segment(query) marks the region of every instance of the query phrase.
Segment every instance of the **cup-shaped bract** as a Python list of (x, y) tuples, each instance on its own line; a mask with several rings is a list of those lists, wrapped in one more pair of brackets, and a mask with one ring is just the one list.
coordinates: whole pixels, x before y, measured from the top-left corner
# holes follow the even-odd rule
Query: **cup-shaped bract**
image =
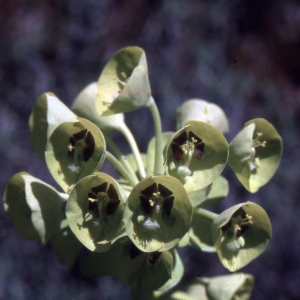
[(12, 221), (14, 225), (24, 238), (31, 240), (40, 240), (43, 244), (47, 243), (60, 218), (61, 208), (62, 204), (66, 199), (68, 195), (57, 192), (53, 187), (23, 171), (14, 175), (9, 182), (4, 193), (3, 199), (5, 211)]
[(82, 178), (92, 173), (100, 168), (104, 161), (105, 157), (106, 145), (104, 137), (99, 128), (91, 122), (82, 118), (78, 118), (77, 122), (65, 122), (56, 127), (56, 128), (51, 135), (47, 144), (45, 156), (47, 165), (52, 175), (56, 181), (62, 188), (65, 192), (69, 193), (74, 185)]
[(203, 281), (207, 281), (205, 285), (207, 296), (208, 294), (208, 299), (213, 300), (219, 300), (222, 294), (222, 299), (226, 300), (230, 300), (234, 299), (239, 300), (246, 300), (250, 299), (254, 285), (254, 278), (251, 274), (239, 273), (237, 274), (232, 274), (217, 276), (210, 278), (203, 278)]
[(184, 186), (188, 193), (203, 189), (210, 184), (217, 178), (224, 168), (227, 162), (228, 156), (228, 143), (222, 134), (214, 127), (202, 121), (188, 121), (184, 127), (176, 132), (169, 140), (164, 149), (164, 163), (167, 174), (179, 179)]
[(52, 93), (48, 92), (43, 94), (38, 98), (32, 111), (29, 118), (29, 123), (31, 142), (33, 147), (37, 152), (41, 160), (46, 163), (45, 160), (45, 154), (46, 146), (50, 136), (56, 127), (60, 124), (64, 122), (77, 122), (76, 115), (63, 103)]
[(97, 113), (96, 108), (96, 97), (98, 93), (98, 89), (97, 82), (93, 82), (84, 88), (75, 99), (71, 107), (72, 109), (78, 116), (89, 120), (98, 126), (103, 133), (108, 134), (113, 130), (117, 130), (124, 125), (124, 114), (120, 113), (121, 114), (115, 114), (107, 116), (101, 116)]
[(186, 284), (186, 293), (190, 298), (183, 297), (179, 299), (189, 299), (194, 300), (198, 299), (205, 300), (249, 300), (254, 286), (254, 279), (252, 275), (243, 273), (239, 273), (237, 274), (233, 274), (217, 276), (209, 278), (205, 277), (198, 278)]
[(184, 102), (177, 110), (177, 130), (183, 127), (186, 121), (192, 120), (196, 120), (205, 122), (213, 126), (219, 130), (223, 135), (229, 131), (229, 127), (227, 118), (223, 110), (218, 105), (206, 101), (201, 99), (191, 99)]
[(282, 153), (282, 139), (272, 124), (261, 118), (257, 118), (245, 123), (244, 127), (236, 136), (230, 144), (229, 165), (236, 175), (238, 179), (248, 191), (253, 193), (257, 192), (259, 188), (266, 184), (272, 177), (276, 171), (279, 165)]
[(70, 194), (66, 208), (66, 213), (70, 228), (83, 245), (90, 250), (99, 252), (107, 250), (110, 246), (112, 240), (117, 237), (120, 232), (122, 225), (122, 215), (124, 203), (126, 200), (125, 195), (118, 183), (110, 176), (101, 172), (96, 172), (92, 175), (90, 175), (83, 178), (75, 185)]
[(152, 101), (150, 85), (148, 77), (148, 70), (145, 52), (142, 48), (137, 47), (126, 47), (116, 52), (103, 69), (98, 81), (98, 93), (96, 99), (96, 110), (100, 116), (105, 116), (113, 114), (132, 111), (149, 105)]
[(137, 248), (135, 244), (127, 237), (122, 237), (114, 243), (109, 251), (113, 257), (113, 274), (119, 278), (124, 283), (133, 286), (137, 293), (141, 295), (146, 291), (157, 289), (167, 282), (171, 278), (171, 274), (173, 267), (173, 257), (170, 251), (159, 252), (157, 251), (150, 253), (144, 252)]
[(162, 175), (160, 176), (151, 176), (146, 178), (140, 182), (134, 187), (129, 196), (125, 206), (123, 219), (126, 232), (135, 245), (141, 250), (145, 252), (164, 251), (168, 250), (174, 247), (185, 234), (189, 228), (191, 221), (192, 211), (192, 207), (190, 203), (186, 192), (182, 185), (176, 178), (170, 176)]
[(272, 236), (272, 230), (270, 220), (267, 214), (263, 208), (256, 204), (251, 202), (246, 202), (234, 206), (224, 211), (214, 219), (211, 229), (213, 242), (219, 257), (224, 267), (233, 272), (245, 266), (261, 254), (266, 248)]

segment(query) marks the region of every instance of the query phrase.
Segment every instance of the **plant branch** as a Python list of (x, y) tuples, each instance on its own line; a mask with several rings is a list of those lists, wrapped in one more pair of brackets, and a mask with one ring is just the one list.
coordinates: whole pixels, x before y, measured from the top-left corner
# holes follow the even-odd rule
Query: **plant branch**
[(120, 161), (113, 155), (108, 151), (106, 151), (106, 158), (109, 162), (113, 164), (114, 166), (120, 173), (129, 183), (132, 187), (136, 185), (139, 182), (132, 178), (128, 172), (128, 171)]
[(156, 139), (155, 140), (155, 156), (154, 171), (154, 175), (161, 175), (164, 173), (163, 168), (163, 158), (162, 151), (163, 153), (162, 144), (162, 127), (160, 115), (156, 104), (152, 96), (151, 97), (152, 101), (151, 102), (148, 106), (151, 112), (153, 118), (155, 134)]

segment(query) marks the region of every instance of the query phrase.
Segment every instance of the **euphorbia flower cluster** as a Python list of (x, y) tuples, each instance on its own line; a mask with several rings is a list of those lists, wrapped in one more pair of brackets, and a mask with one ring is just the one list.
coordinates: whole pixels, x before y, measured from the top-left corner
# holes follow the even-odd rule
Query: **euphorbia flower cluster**
[[(24, 172), (15, 174), (8, 183), (3, 199), (6, 212), (16, 227), (24, 237), (30, 240), (39, 240), (44, 244), (50, 242), (62, 263), (67, 264), (70, 269), (76, 264), (83, 274), (90, 276), (113, 275), (132, 287), (133, 299), (167, 299), (181, 295), (179, 283), (185, 269), (175, 248), (189, 245), (201, 251), (216, 252), (222, 264), (230, 271), (236, 271), (248, 264), (265, 250), (272, 234), (271, 224), (267, 214), (257, 203), (243, 202), (227, 209), (219, 215), (205, 208), (222, 200), (228, 193), (228, 181), (220, 175), (228, 161), (230, 166), (244, 187), (250, 192), (255, 193), (272, 178), (279, 164), (282, 151), (282, 140), (273, 126), (265, 119), (255, 119), (247, 122), (229, 145), (224, 135), (229, 130), (228, 121), (224, 112), (219, 106), (201, 99), (191, 99), (184, 102), (177, 112), (177, 129), (173, 132), (163, 132), (160, 115), (151, 93), (145, 51), (138, 47), (126, 47), (114, 54), (101, 73), (99, 79), (86, 86), (75, 99), (71, 109), (67, 108), (53, 93), (44, 93), (36, 102), (29, 119), (31, 138), (33, 146), (62, 190), (58, 191), (40, 180)], [(225, 299), (232, 299), (242, 293), (244, 299), (250, 296), (254, 279), (249, 275), (243, 275), (248, 281), (233, 285), (229, 292), (224, 290), (224, 285), (236, 277), (224, 276), (191, 281), (185, 288), (191, 295), (195, 289), (206, 299), (215, 299), (215, 295), (223, 294)], [(140, 153), (137, 142), (125, 122), (125, 113), (147, 106), (152, 114), (155, 136), (149, 138), (147, 153)], [(116, 130), (120, 131), (129, 143), (132, 153), (124, 153), (110, 134)], [(119, 171), (117, 178), (100, 171), (106, 159)]]

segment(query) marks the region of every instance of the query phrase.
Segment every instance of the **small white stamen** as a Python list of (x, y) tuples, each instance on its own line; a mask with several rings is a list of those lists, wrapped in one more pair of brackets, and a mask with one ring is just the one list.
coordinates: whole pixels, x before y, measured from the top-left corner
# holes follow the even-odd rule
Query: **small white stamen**
[(70, 165), (69, 164), (68, 168), (71, 172), (79, 174), (77, 173), (80, 173), (81, 169), (81, 167), (79, 166), (75, 166), (74, 163)]
[(191, 171), (188, 167), (184, 166), (179, 166), (181, 167), (178, 167), (177, 173), (180, 178), (186, 178), (184, 177), (189, 176), (193, 173)]
[(153, 223), (149, 217), (143, 224), (147, 229), (151, 230), (155, 230), (160, 228), (160, 226), (156, 220), (153, 221)]

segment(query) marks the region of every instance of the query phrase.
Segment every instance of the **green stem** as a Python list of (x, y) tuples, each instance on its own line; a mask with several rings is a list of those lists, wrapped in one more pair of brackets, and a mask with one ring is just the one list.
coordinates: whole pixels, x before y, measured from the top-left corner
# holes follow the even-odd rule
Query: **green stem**
[(138, 168), (139, 175), (141, 179), (145, 178), (146, 176), (146, 174), (143, 162), (142, 161), (141, 155), (139, 150), (135, 139), (132, 133), (125, 123), (122, 123), (119, 127), (118, 125), (118, 130), (124, 135), (127, 140), (128, 143), (135, 158)]
[(162, 138), (162, 128), (160, 115), (156, 104), (152, 96), (151, 97), (151, 102), (148, 106), (151, 112), (153, 118), (155, 134), (156, 139), (155, 140), (156, 143), (155, 148), (155, 156), (154, 171), (154, 175), (161, 175), (164, 173), (163, 164), (163, 159)]
[(206, 217), (212, 220), (213, 220), (219, 215), (208, 210), (200, 208), (198, 208), (197, 210), (196, 208), (197, 214), (199, 214), (204, 217)]
[(119, 148), (111, 138), (107, 135), (105, 135), (105, 139), (107, 144), (111, 149), (113, 151), (117, 158), (124, 166), (127, 170), (127, 171), (130, 175), (134, 181), (138, 183), (139, 181), (134, 171), (131, 166), (128, 162), (126, 158), (123, 154)]
[(106, 158), (109, 162), (113, 164), (114, 166), (120, 173), (129, 183), (133, 188), (138, 182), (139, 181), (135, 181), (130, 175), (127, 170), (121, 162), (114, 156), (108, 151), (106, 151)]

